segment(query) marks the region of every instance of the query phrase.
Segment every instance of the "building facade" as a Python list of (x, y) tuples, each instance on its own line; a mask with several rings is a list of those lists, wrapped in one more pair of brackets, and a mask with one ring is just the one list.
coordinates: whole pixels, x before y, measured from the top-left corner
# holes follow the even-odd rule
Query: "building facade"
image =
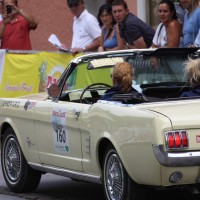
[[(36, 17), (39, 21), (38, 28), (30, 33), (33, 50), (37, 50), (42, 51), (42, 50), (49, 51), (53, 51), (57, 50), (53, 45), (48, 42), (48, 39), (51, 34), (56, 34), (60, 41), (69, 47), (71, 46), (73, 16), (68, 8), (65, 0), (19, 0), (19, 4), (20, 8), (26, 12), (30, 13)], [(90, 12), (96, 16), (98, 11), (99, 7), (107, 1), (105, 0), (84, 0), (87, 8)], [(130, 9), (130, 11), (136, 14), (137, 12), (137, 2), (142, 0), (127, 0), (128, 5)]]

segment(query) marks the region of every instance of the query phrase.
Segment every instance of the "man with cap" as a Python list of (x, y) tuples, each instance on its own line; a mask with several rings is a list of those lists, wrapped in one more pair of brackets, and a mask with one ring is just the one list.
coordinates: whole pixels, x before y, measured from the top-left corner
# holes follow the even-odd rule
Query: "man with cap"
[(91, 14), (89, 13), (85, 7), (84, 0), (67, 0), (67, 4), (70, 10), (74, 16), (73, 29), (72, 45), (71, 46), (72, 54), (75, 55), (75, 54), (80, 52), (97, 51), (98, 48), (100, 44), (101, 32), (97, 19)]

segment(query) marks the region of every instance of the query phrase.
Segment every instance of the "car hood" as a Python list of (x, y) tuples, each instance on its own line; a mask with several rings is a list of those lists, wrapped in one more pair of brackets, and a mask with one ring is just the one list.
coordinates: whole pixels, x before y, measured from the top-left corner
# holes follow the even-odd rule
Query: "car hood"
[(196, 128), (200, 128), (200, 100), (198, 99), (194, 99), (196, 100), (186, 100), (178, 101), (162, 102), (154, 103), (154, 105), (150, 104), (148, 106), (147, 104), (145, 109), (151, 111), (162, 114), (163, 115), (169, 118), (171, 122), (174, 129)]
[(47, 99), (48, 97), (48, 96), (47, 92), (43, 92), (43, 93), (30, 94), (28, 95), (17, 97), (17, 98), (21, 99), (36, 100), (42, 101)]

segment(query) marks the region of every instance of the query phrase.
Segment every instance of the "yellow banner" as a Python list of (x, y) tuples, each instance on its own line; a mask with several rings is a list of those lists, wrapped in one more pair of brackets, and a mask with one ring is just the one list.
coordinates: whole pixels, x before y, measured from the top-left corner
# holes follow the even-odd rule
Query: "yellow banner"
[(47, 86), (51, 83), (56, 83), (58, 79), (67, 66), (70, 60), (74, 58), (71, 54), (67, 54), (56, 52), (58, 53), (52, 52), (41, 52), (34, 54), (15, 54), (7, 53), (5, 56), (5, 60), (2, 79), (0, 87), (1, 87), (0, 97), (15, 97), (20, 96), (42, 92), (46, 91)]

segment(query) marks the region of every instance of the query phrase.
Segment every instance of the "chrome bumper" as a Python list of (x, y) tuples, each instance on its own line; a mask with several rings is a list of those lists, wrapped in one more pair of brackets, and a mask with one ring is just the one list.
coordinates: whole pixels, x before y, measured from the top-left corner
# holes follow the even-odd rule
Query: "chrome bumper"
[(196, 166), (200, 166), (200, 151), (180, 152), (166, 152), (163, 147), (163, 145), (153, 145), (153, 150), (156, 157), (156, 158), (161, 165), (169, 167), (179, 167)]

